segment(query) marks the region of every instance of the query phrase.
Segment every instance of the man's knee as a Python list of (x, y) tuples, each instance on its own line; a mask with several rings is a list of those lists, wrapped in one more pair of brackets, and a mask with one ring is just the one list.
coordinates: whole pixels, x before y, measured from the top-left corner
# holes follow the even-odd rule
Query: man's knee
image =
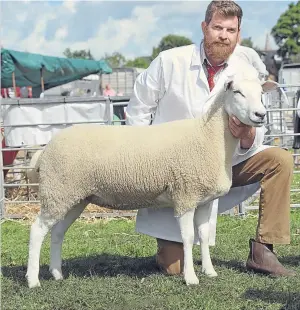
[(268, 158), (268, 160), (272, 161), (278, 165), (278, 167), (280, 167), (282, 171), (288, 172), (292, 172), (294, 168), (294, 163), (292, 154), (288, 151), (284, 149), (277, 147), (273, 147), (266, 150), (265, 149), (265, 154)]
[(156, 259), (157, 263), (164, 273), (171, 275), (177, 274), (181, 274), (183, 271), (183, 263), (184, 257), (183, 248), (183, 244), (166, 240), (158, 239), (157, 240), (157, 244), (158, 246)]

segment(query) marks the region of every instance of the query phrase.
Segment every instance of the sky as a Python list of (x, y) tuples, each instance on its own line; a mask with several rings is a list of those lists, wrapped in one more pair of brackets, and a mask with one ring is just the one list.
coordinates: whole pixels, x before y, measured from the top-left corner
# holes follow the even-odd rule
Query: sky
[[(152, 54), (152, 48), (158, 45), (162, 37), (169, 34), (183, 35), (191, 39), (194, 43), (199, 44), (202, 39), (201, 23), (203, 20), (208, 1), (87, 1), (29, 1), (0, 0), (1, 46), (10, 49), (54, 56), (63, 56), (63, 52), (67, 47), (72, 50), (85, 49), (90, 49), (93, 56), (97, 59), (103, 58), (105, 54), (116, 52), (123, 54), (128, 59), (143, 56), (148, 56)], [(292, 1), (236, 1), (242, 8), (244, 13), (241, 33), (243, 38), (251, 37), (254, 45), (260, 48), (264, 48), (267, 34), (276, 23), (281, 14), (287, 10), (288, 6)], [(273, 39), (270, 35), (270, 48), (277, 48)]]

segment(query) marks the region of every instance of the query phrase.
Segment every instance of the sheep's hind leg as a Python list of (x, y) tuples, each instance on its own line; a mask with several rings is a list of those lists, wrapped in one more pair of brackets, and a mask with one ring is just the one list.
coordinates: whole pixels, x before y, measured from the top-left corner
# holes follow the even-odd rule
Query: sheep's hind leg
[(213, 203), (209, 203), (202, 206), (200, 206), (196, 209), (195, 214), (194, 221), (197, 228), (198, 233), (200, 241), (201, 252), (202, 262), (202, 272), (208, 276), (213, 277), (217, 276), (217, 274), (212, 264), (210, 255), (209, 246), (209, 217), (211, 212), (212, 204)]
[(62, 245), (65, 234), (68, 229), (72, 224), (80, 215), (88, 204), (88, 202), (84, 201), (71, 208), (65, 216), (63, 220), (60, 221), (52, 227), (51, 234), (51, 244), (50, 261), (50, 265), (49, 270), (53, 276), (55, 280), (62, 280), (63, 278), (61, 266), (62, 264), (61, 251), (62, 253)]
[(184, 251), (184, 278), (187, 285), (195, 285), (200, 283), (195, 273), (193, 261), (193, 256), (192, 252), (194, 240), (194, 226), (193, 222), (195, 209), (193, 209), (188, 211), (181, 216), (177, 218), (180, 228), (181, 236), (182, 236)]
[(43, 241), (50, 228), (56, 223), (56, 220), (50, 219), (46, 217), (42, 214), (39, 214), (34, 223), (32, 224), (30, 233), (29, 254), (26, 276), (29, 288), (38, 287), (40, 286), (39, 277), (39, 266), (40, 252)]

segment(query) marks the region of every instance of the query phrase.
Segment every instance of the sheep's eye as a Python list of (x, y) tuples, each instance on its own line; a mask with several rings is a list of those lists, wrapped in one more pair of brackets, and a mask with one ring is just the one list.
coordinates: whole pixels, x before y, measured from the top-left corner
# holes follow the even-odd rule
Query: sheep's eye
[(245, 97), (242, 93), (242, 92), (238, 90), (234, 90), (233, 93), (237, 93), (243, 96), (244, 97)]

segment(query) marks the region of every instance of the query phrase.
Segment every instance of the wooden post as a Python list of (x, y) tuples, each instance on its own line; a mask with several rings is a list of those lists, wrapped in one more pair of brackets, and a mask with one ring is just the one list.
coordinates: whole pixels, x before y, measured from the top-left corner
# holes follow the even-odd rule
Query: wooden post
[(41, 77), (41, 87), (43, 93), (44, 91), (44, 85), (43, 70), (43, 66), (40, 71)]
[(17, 97), (16, 83), (15, 78), (15, 72), (13, 72), (12, 75), (12, 80), (14, 91), (15, 97)]

